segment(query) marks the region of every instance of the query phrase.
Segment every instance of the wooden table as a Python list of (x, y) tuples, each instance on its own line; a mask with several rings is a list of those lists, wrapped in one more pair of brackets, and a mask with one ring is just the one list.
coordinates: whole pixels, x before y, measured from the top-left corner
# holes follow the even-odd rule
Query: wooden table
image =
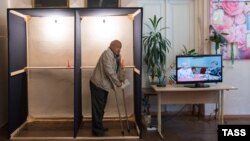
[(157, 95), (157, 99), (158, 111), (157, 109), (158, 132), (163, 139), (163, 136), (161, 130), (161, 105), (164, 104), (198, 104), (213, 103), (217, 103), (219, 108), (218, 115), (219, 124), (224, 124), (223, 105), (224, 104), (223, 99), (224, 91), (232, 90), (236, 90), (237, 88), (233, 86), (221, 83), (219, 84), (210, 84), (210, 87), (202, 88), (195, 88), (185, 87), (182, 85), (168, 85), (165, 87), (157, 87), (156, 85), (152, 85), (152, 87), (156, 93)]

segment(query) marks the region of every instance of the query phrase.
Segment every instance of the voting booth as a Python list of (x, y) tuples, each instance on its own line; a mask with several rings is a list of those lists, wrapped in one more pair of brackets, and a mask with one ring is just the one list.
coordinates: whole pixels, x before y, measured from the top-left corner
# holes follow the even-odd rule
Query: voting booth
[[(77, 8), (73, 9), (65, 8), (55, 9), (51, 8), (29, 9), (8, 9), (8, 35), (9, 57), (9, 87), (9, 131), (11, 139), (52, 139), (56, 137), (60, 139), (89, 138), (94, 138), (91, 134), (91, 97), (89, 83), (91, 75), (102, 52), (108, 48), (111, 41), (116, 39), (122, 42), (121, 56), (125, 63), (126, 78), (130, 84), (124, 89), (124, 99), (122, 89), (110, 90), (104, 116), (104, 125), (111, 126), (110, 131), (103, 138), (139, 138), (140, 134), (141, 122), (141, 58), (142, 46), (141, 42), (142, 36), (142, 8), (132, 7), (134, 8)], [(125, 133), (121, 135), (120, 119), (122, 120)], [(128, 117), (130, 131), (126, 131), (126, 117)], [(120, 108), (121, 118), (119, 117), (117, 108)], [(115, 92), (117, 95), (118, 107), (115, 98)], [(53, 134), (48, 131), (55, 131)], [(126, 107), (127, 114), (124, 112)]]

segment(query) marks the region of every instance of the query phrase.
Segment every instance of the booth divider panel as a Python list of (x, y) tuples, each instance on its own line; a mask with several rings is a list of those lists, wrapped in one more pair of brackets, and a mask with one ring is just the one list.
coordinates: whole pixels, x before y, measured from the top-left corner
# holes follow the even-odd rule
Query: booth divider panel
[(18, 75), (14, 76), (10, 76), (11, 72), (16, 71), (23, 69), (27, 66), (27, 60), (26, 39), (26, 24), (24, 19), (13, 14), (8, 11), (8, 43), (9, 47), (8, 54), (9, 58), (8, 73), (9, 74), (8, 79), (9, 80), (8, 85), (9, 83), (8, 89), (9, 93), (8, 98), (8, 111), (9, 117), (8, 121), (9, 127), (9, 132), (10, 134), (17, 129), (20, 125), (26, 121), (28, 111), (27, 106), (27, 82), (26, 73), (22, 73)]
[(26, 24), (25, 20), (21, 17), (19, 17), (9, 12), (8, 17), (8, 26), (9, 24), (8, 30), (9, 30), (8, 34), (9, 38), (8, 36), (9, 42), (8, 40), (9, 48), (9, 71), (11, 72), (15, 71), (20, 70), (27, 66), (27, 61), (26, 63), (27, 58), (26, 43)]
[(9, 100), (8, 103), (9, 107), (8, 111), (9, 117), (8, 121), (9, 127), (9, 132), (10, 134), (13, 132), (26, 121), (28, 113), (28, 111), (27, 104), (28, 106), (27, 97), (27, 77), (26, 73), (23, 73), (9, 78), (9, 97), (8, 95)]
[[(141, 64), (142, 48), (142, 13), (140, 13), (136, 16), (135, 15), (134, 22), (134, 34), (133, 32), (134, 36), (134, 64), (137, 69), (141, 71)], [(142, 10), (140, 11), (142, 12)]]
[(75, 64), (74, 71), (74, 108), (74, 137), (76, 137), (83, 118), (82, 113), (82, 102), (81, 87), (82, 83), (81, 85), (81, 25), (80, 16), (78, 12), (79, 11), (76, 11), (75, 16), (75, 42), (74, 59)]
[(142, 10), (141, 8), (141, 13), (135, 16), (134, 21), (134, 58), (135, 68), (139, 70), (139, 75), (138, 72), (134, 72), (134, 100), (135, 106), (134, 108), (136, 121), (140, 129), (142, 128), (141, 117), (141, 73), (142, 55)]
[(134, 105), (135, 103), (134, 107), (136, 122), (140, 129), (142, 128), (141, 117), (141, 75), (135, 72), (134, 73)]

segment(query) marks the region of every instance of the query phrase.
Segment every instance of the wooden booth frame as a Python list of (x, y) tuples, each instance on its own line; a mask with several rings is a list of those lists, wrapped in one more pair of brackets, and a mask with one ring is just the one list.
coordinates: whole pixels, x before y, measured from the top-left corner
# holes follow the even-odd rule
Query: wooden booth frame
[[(96, 139), (90, 135), (91, 136), (86, 136), (86, 132), (91, 133), (91, 126), (81, 126), (83, 122), (90, 125), (90, 119), (87, 119), (82, 110), (82, 76), (83, 76), (81, 63), (82, 49), (85, 48), (81, 43), (81, 16), (87, 16), (95, 14), (97, 15), (109, 13), (111, 16), (121, 14), (127, 16), (129, 20), (133, 20), (133, 38), (133, 47), (132, 45), (134, 60), (132, 66), (125, 66), (133, 71), (131, 71), (133, 85), (132, 89), (133, 95), (133, 111), (132, 115), (128, 120), (133, 130), (126, 132), (122, 136), (119, 131), (118, 134), (113, 134), (100, 139), (137, 139), (141, 137), (140, 129), (142, 129), (141, 116), (141, 90), (142, 52), (141, 48), (142, 24), (142, 19), (143, 11), (141, 7), (127, 7), (125, 8), (52, 8), (36, 9), (32, 8), (16, 9), (7, 9), (8, 21), (8, 65), (8, 124), (10, 140), (27, 139), (25, 140), (44, 139), (42, 140), (51, 139), (69, 139), (71, 140), (75, 138), (80, 139)], [(41, 16), (46, 17), (53, 16), (54, 13), (64, 16), (70, 16), (74, 17), (74, 44), (73, 48), (74, 58), (73, 56), (74, 62), (73, 67), (55, 65), (51, 66), (44, 66), (40, 67), (34, 66), (30, 66), (28, 51), (27, 31), (26, 29), (27, 23), (32, 16), (37, 17)], [(29, 93), (28, 88), (31, 86), (29, 82), (30, 70), (38, 69), (47, 71), (48, 69), (52, 69), (56, 71), (62, 69), (73, 69), (73, 105), (73, 112), (72, 117), (64, 118), (66, 117), (55, 117), (51, 116), (38, 118), (29, 115), (29, 101), (33, 100), (28, 98)], [(66, 137), (61, 135), (56, 136), (53, 131), (53, 135), (46, 136), (42, 135), (28, 136), (20, 136), (23, 131), (37, 123), (42, 124), (41, 133), (52, 133), (48, 130), (44, 130), (44, 127), (48, 128), (48, 123), (55, 122), (56, 127), (51, 127), (60, 131), (62, 129), (57, 127), (63, 125), (62, 130), (66, 126), (67, 132)], [(116, 115), (115, 119), (106, 119), (107, 123), (111, 120), (117, 123), (119, 129), (119, 122)], [(84, 132), (82, 132), (83, 127), (84, 127)], [(121, 117), (123, 121), (125, 118)]]
[(35, 8), (68, 8), (69, 6), (69, 0), (32, 0), (32, 7)]
[(86, 7), (91, 8), (95, 8), (99, 7), (108, 8), (106, 7), (111, 8), (116, 8), (121, 6), (121, 0), (85, 0), (85, 3)]

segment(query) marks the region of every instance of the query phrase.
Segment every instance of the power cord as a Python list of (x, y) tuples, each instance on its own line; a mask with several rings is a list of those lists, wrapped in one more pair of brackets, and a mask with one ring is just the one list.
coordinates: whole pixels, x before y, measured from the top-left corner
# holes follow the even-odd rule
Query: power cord
[(179, 116), (179, 115), (188, 105), (189, 104), (185, 104), (181, 109), (174, 114), (167, 117), (170, 117), (168, 118), (164, 118), (166, 119), (162, 121), (171, 120), (173, 120), (171, 119), (177, 116)]
[[(209, 119), (209, 121), (217, 118), (218, 108), (216, 107), (213, 112), (212, 111), (209, 115), (208, 121)], [(214, 113), (214, 114), (213, 115), (213, 113)]]

